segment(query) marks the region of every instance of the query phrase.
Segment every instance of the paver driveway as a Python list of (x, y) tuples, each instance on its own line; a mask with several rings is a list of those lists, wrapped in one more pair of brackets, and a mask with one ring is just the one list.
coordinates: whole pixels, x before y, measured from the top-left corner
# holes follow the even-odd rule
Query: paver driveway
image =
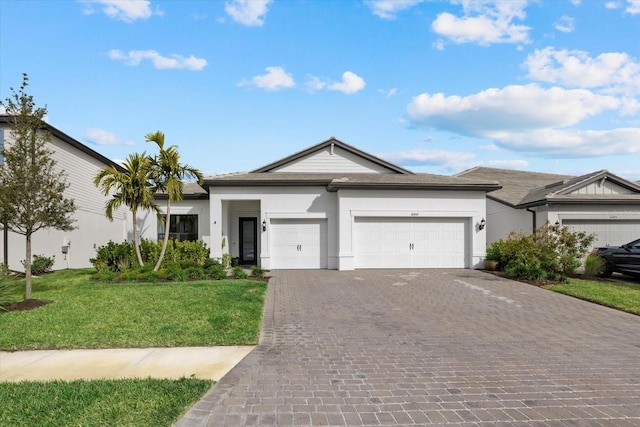
[(291, 425), (412, 425), (441, 424), (476, 425), (640, 425), (640, 318), (533, 287), (472, 270), (392, 270), (343, 272), (322, 270), (318, 271), (277, 271), (269, 284), (261, 344), (178, 422), (180, 426)]

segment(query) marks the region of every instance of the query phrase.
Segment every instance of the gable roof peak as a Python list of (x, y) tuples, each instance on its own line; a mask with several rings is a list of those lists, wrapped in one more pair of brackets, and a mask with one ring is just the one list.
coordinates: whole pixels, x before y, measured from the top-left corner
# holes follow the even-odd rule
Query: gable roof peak
[(250, 173), (259, 173), (272, 172), (288, 163), (293, 162), (313, 153), (329, 147), (333, 148), (338, 147), (352, 154), (367, 160), (393, 172), (400, 174), (414, 174), (413, 172), (396, 165), (359, 149), (340, 140), (333, 136), (326, 140), (300, 151), (269, 164), (254, 170)]

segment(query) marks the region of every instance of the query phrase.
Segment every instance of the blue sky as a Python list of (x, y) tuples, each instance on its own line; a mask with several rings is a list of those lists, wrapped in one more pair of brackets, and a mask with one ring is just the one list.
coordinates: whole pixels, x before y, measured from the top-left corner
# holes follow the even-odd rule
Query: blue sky
[(440, 1), (400, 0), (364, 1), (360, 0), (76, 1), (1, 0), (0, 5), (0, 99), (10, 96), (9, 87), (19, 87), (23, 71), (30, 76), (29, 92), (39, 105), (47, 104), (49, 123), (108, 157), (121, 160), (132, 152), (154, 152), (155, 145), (144, 143), (144, 135), (161, 129), (166, 135), (166, 143), (178, 145), (184, 161), (208, 174), (251, 170), (333, 137), (414, 171), (449, 175), (477, 165), (577, 175), (605, 168), (630, 180), (640, 180), (640, 0)]

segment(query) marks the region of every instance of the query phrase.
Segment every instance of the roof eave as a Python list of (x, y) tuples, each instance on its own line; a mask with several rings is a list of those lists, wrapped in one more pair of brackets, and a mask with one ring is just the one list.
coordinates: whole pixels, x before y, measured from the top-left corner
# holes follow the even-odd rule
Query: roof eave
[[(126, 171), (124, 167), (83, 144), (56, 128), (46, 122), (42, 122), (45, 130), (49, 131), (52, 135), (96, 159), (102, 162), (106, 165), (115, 167), (120, 172), (124, 172)], [(10, 115), (0, 115), (0, 123), (5, 123), (11, 125)]]
[(360, 183), (338, 182), (332, 182), (327, 187), (328, 191), (333, 192), (343, 189), (387, 190), (442, 190), (465, 191), (483, 191), (487, 192), (499, 189), (499, 186), (481, 184), (477, 185), (469, 184), (445, 184), (423, 183)]

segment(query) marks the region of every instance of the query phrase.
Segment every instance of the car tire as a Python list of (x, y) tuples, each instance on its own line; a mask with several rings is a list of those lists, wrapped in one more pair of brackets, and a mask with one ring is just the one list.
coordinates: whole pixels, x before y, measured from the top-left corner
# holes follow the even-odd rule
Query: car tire
[(603, 278), (607, 278), (611, 276), (613, 272), (613, 267), (610, 262), (605, 262), (604, 268), (603, 269), (598, 275), (598, 276)]

